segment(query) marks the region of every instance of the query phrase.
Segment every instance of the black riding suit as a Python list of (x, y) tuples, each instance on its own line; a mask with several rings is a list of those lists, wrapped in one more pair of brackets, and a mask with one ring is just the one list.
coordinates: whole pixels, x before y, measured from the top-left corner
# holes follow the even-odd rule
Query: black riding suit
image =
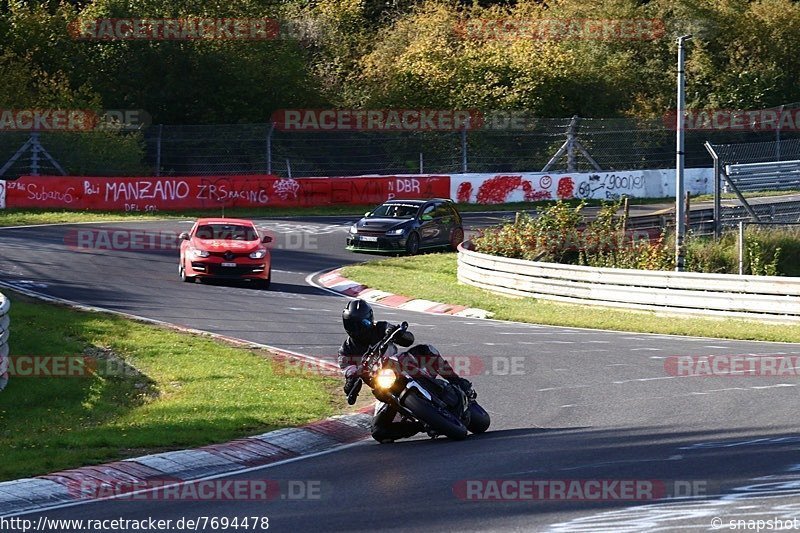
[[(382, 340), (391, 329), (399, 327), (379, 320), (361, 342), (349, 336), (340, 347), (338, 354), (338, 364), (345, 374), (346, 379), (345, 392), (358, 378), (358, 367), (362, 357), (373, 345)], [(423, 430), (421, 423), (407, 420), (394, 421), (398, 411), (386, 404), (382, 404), (374, 416), (372, 422), (372, 437), (381, 442), (410, 437)], [(439, 353), (436, 349), (428, 345), (417, 345), (406, 352), (414, 356), (419, 367), (424, 368), (433, 378), (438, 374), (449, 382), (463, 389), (471, 387), (469, 382), (457, 376), (451, 366)], [(394, 343), (404, 347), (412, 346), (415, 336), (407, 331), (393, 338)]]

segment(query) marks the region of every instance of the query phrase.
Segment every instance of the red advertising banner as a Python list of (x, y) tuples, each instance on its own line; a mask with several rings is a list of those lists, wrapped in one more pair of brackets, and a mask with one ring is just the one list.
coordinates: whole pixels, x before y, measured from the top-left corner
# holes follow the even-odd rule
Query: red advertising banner
[(379, 203), (392, 198), (422, 198), (437, 197), (450, 198), (450, 176), (394, 176), (307, 178), (283, 178), (272, 175), (237, 175), (231, 176), (154, 177), (92, 177), (24, 176), (16, 180), (5, 182), (5, 203), (7, 208), (55, 208), (141, 212), (222, 207), (299, 207), (344, 204), (358, 205)]

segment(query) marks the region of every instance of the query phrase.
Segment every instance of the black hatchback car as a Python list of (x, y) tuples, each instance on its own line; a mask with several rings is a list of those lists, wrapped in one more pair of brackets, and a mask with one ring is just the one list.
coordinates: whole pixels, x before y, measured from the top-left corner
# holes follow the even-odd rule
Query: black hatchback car
[(368, 213), (350, 228), (347, 238), (347, 249), (353, 251), (403, 253), (414, 255), (423, 249), (448, 248), (455, 250), (464, 237), (462, 219), (451, 200), (438, 198), (425, 200), (390, 200)]

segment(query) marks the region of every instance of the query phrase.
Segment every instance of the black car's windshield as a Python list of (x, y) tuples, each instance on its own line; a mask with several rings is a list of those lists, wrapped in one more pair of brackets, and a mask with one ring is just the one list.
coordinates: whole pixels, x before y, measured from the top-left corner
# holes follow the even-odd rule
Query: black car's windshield
[(253, 241), (259, 238), (253, 227), (241, 225), (223, 224), (207, 224), (198, 227), (195, 236), (200, 239), (207, 240), (230, 240)]
[(396, 218), (407, 219), (413, 218), (417, 213), (419, 209), (419, 205), (407, 204), (399, 204), (393, 203), (391, 204), (384, 204), (375, 209), (369, 216), (372, 217)]

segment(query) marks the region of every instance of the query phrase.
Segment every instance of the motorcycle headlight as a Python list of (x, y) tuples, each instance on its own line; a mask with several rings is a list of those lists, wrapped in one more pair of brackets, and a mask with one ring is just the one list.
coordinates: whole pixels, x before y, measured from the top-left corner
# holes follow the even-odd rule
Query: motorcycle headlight
[(267, 250), (262, 248), (255, 251), (249, 254), (250, 259), (261, 259), (265, 257), (267, 252), (265, 251)]
[(358, 233), (358, 231), (357, 224), (354, 224), (350, 227), (349, 232), (349, 233), (354, 234)]
[(394, 383), (396, 379), (396, 376), (394, 371), (388, 368), (382, 368), (378, 373), (375, 379), (377, 387), (383, 389), (389, 389)]
[(190, 255), (194, 257), (209, 257), (209, 252), (205, 250), (201, 250), (196, 248), (191, 248), (189, 251)]
[(388, 236), (396, 236), (401, 235), (407, 230), (404, 228), (400, 228), (398, 229), (390, 230), (386, 232), (387, 237)]

